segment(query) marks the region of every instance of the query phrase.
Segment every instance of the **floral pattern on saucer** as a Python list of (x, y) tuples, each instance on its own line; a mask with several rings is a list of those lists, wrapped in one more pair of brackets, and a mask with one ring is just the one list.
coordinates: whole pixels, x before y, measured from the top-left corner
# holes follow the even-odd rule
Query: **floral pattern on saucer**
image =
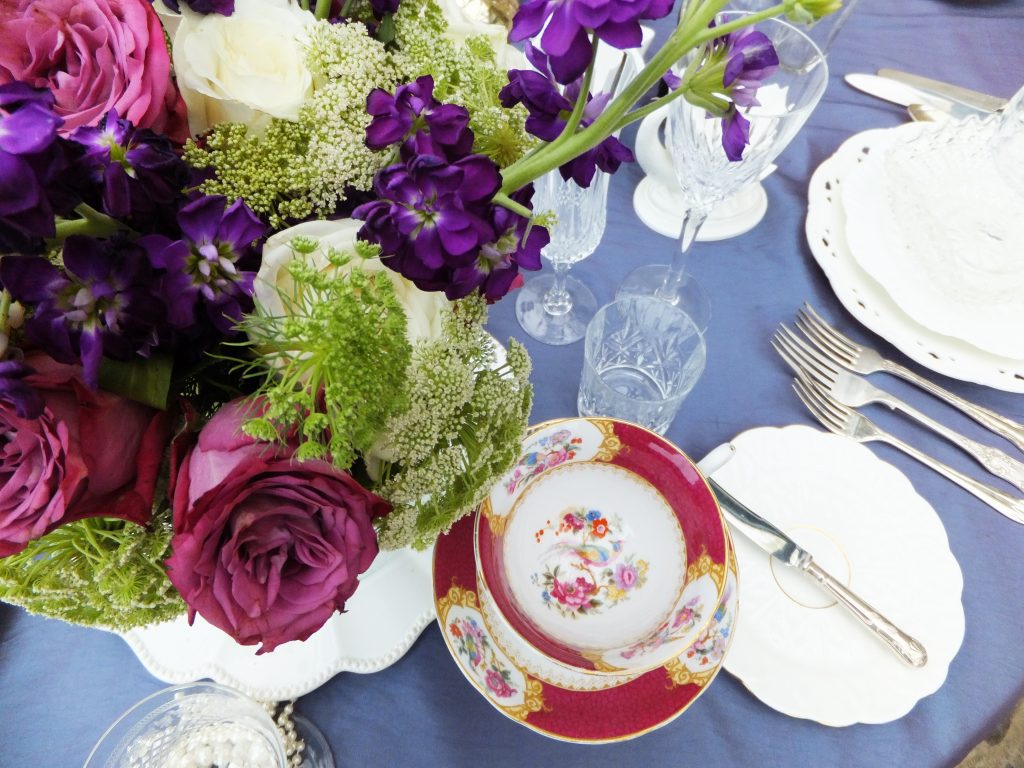
[(730, 559), (730, 571), (722, 599), (706, 629), (701, 633), (693, 644), (678, 658), (665, 666), (673, 683), (679, 685), (691, 684), (706, 685), (719, 669), (731, 642), (736, 614), (735, 592), (736, 594), (735, 560), (733, 555)]
[(515, 719), (523, 720), (532, 712), (540, 711), (544, 705), (540, 682), (531, 678), (511, 661), (500, 647), (492, 640), (478, 607), (476, 593), (453, 585), (446, 596), (437, 601), (438, 618), (447, 642), (464, 673), (493, 703)]
[(541, 590), (541, 598), (548, 607), (557, 610), (563, 617), (574, 618), (579, 615), (598, 613), (628, 598), (630, 594), (644, 585), (647, 579), (648, 563), (631, 553), (624, 554), (626, 541), (621, 521), (616, 515), (610, 519), (599, 510), (582, 507), (569, 507), (557, 520), (534, 533), (537, 544), (543, 543), (547, 534), (552, 533), (555, 538), (543, 555), (543, 570), (532, 574), (531, 579)]

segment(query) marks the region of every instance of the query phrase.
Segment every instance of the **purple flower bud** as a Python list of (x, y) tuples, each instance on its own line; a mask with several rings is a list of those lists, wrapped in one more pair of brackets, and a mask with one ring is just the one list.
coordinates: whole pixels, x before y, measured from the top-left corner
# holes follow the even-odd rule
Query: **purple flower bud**
[[(234, 0), (181, 0), (189, 9), (196, 13), (206, 15), (206, 14), (215, 13), (226, 16), (232, 15), (234, 11)], [(166, 7), (175, 12), (180, 12), (179, 0), (161, 0)]]

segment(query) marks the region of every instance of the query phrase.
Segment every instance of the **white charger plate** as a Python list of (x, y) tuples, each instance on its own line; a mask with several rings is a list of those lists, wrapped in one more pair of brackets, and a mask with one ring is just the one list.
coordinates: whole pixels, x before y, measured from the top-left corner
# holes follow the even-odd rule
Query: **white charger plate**
[(936, 332), (963, 339), (974, 346), (1001, 356), (1024, 359), (1024, 231), (1020, 226), (1020, 210), (1024, 202), (996, 167), (993, 147), (998, 118), (994, 116), (983, 121), (975, 118), (916, 127), (902, 126), (890, 131), (890, 142), (867, 155), (846, 173), (840, 192), (847, 219), (847, 241), (855, 261), (884, 287), (906, 314)]
[(805, 232), (813, 256), (828, 278), (837, 298), (858, 321), (891, 343), (916, 362), (929, 369), (954, 378), (986, 385), (1009, 392), (1024, 392), (1024, 359), (1007, 358), (982, 349), (962, 339), (940, 333), (911, 318), (897, 303), (881, 284), (865, 272), (853, 257), (847, 239), (847, 223), (842, 196), (844, 182), (849, 174), (873, 152), (881, 152), (902, 134), (909, 135), (924, 130), (919, 122), (892, 128), (871, 130), (854, 135), (841, 145), (835, 154), (820, 165), (811, 178), (808, 195), (809, 201)]
[(315, 689), (340, 672), (372, 673), (398, 662), (435, 615), (432, 582), (433, 547), (421, 552), (408, 549), (382, 552), (360, 580), (360, 586), (348, 602), (345, 614), (334, 614), (323, 627), (305, 641), (287, 642), (269, 653), (257, 656), (255, 646), (242, 646), (197, 615), (194, 626), (189, 626), (186, 616), (167, 622), (131, 630), (121, 635), (151, 675), (167, 683), (183, 683), (207, 678), (238, 690), (256, 699), (278, 701), (294, 699)]
[(906, 715), (920, 699), (939, 689), (964, 638), (965, 622), (961, 598), (963, 578), (940, 519), (903, 474), (860, 444), (798, 424), (782, 428), (759, 428), (742, 433), (733, 440), (734, 455), (712, 475), (724, 488), (808, 549), (823, 567), (926, 646), (929, 662), (921, 669), (910, 668), (804, 574), (777, 563), (738, 532), (732, 533), (740, 572), (739, 600), (745, 609), (724, 667), (765, 704), (785, 714), (833, 726), (888, 722)]

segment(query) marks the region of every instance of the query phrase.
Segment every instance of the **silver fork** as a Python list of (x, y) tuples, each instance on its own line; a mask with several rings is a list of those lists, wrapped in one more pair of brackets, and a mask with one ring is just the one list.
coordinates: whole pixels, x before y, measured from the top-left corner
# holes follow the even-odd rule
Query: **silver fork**
[(1024, 451), (1024, 426), (1002, 415), (971, 402), (937, 385), (899, 364), (884, 358), (875, 350), (858, 344), (842, 334), (820, 317), (810, 305), (805, 303), (804, 307), (798, 312), (797, 325), (833, 362), (856, 373), (867, 374), (878, 372), (890, 373), (910, 382), (958, 409), (990, 430), (1011, 442), (1019, 449)]
[(957, 484), (999, 512), (1015, 522), (1024, 524), (1024, 500), (982, 483), (931, 457), (876, 426), (870, 419), (839, 403), (817, 385), (805, 374), (800, 372), (794, 383), (796, 393), (817, 420), (831, 432), (848, 437), (858, 442), (882, 441), (896, 447)]
[(815, 348), (811, 347), (784, 325), (780, 325), (771, 343), (778, 353), (795, 372), (804, 372), (843, 405), (857, 407), (873, 403), (879, 403), (904, 413), (948, 440), (974, 458), (988, 471), (1024, 491), (1024, 464), (998, 449), (973, 440), (949, 428), (914, 408), (901, 399), (875, 386), (860, 376), (840, 369)]

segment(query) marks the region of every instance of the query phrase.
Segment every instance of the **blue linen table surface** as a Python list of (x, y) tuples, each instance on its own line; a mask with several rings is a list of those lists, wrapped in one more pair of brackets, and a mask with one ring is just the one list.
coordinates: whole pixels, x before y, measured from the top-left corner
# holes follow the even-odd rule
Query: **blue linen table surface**
[[(872, 446), (873, 451), (902, 470), (941, 517), (964, 575), (966, 637), (943, 686), (896, 723), (835, 729), (782, 715), (762, 704), (728, 673), (722, 674), (699, 701), (676, 721), (636, 740), (599, 747), (556, 743), (520, 726), (495, 711), (462, 676), (434, 625), (429, 626), (407, 655), (391, 668), (368, 676), (344, 672), (298, 702), (297, 709), (324, 730), (340, 766), (694, 766), (953, 766), (1007, 715), (1024, 692), (1024, 530), (894, 449)], [(852, 337), (876, 346), (887, 356), (907, 362), (899, 352), (858, 324), (841, 306), (812, 258), (803, 233), (809, 175), (849, 136), (859, 131), (897, 125), (906, 120), (903, 110), (849, 89), (841, 76), (892, 66), (1008, 97), (1024, 82), (1024, 4), (1013, 0), (964, 1), (944, 0), (861, 0), (830, 53), (831, 82), (820, 106), (778, 161), (779, 170), (765, 182), (770, 208), (759, 226), (741, 238), (694, 247), (692, 271), (709, 292), (713, 305), (707, 370), (666, 435), (695, 459), (749, 427), (811, 422), (789, 387), (790, 375), (767, 343), (773, 329), (807, 300)], [(149, 675), (119, 636), (29, 616), (20, 609), (0, 604), (0, 767), (79, 767), (104, 729), (129, 706), (165, 685)], [(631, 196), (642, 174), (634, 164), (612, 178), (607, 233), (596, 253), (574, 270), (604, 303), (630, 269), (644, 262), (667, 262), (674, 243), (644, 228), (632, 211)], [(490, 328), (500, 340), (511, 335), (526, 341), (534, 360), (534, 422), (574, 414), (583, 346), (543, 347), (518, 331), (512, 295), (493, 309)], [(1024, 397), (933, 375), (944, 387), (1023, 422)], [(886, 386), (975, 439), (998, 442), (971, 421), (922, 394), (889, 379)], [(889, 423), (919, 446), (968, 473), (979, 474), (968, 457), (902, 421)]]

